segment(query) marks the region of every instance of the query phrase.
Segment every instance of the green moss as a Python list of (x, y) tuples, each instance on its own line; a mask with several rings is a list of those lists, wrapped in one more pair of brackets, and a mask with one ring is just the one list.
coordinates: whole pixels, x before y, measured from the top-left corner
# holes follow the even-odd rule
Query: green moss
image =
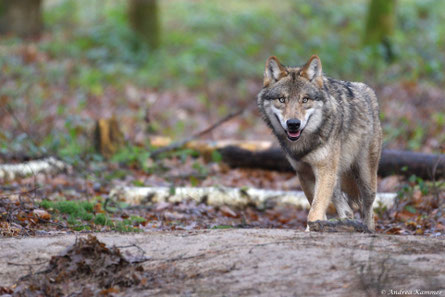
[[(127, 219), (120, 221), (115, 220), (107, 214), (103, 213), (94, 214), (94, 207), (95, 203), (103, 203), (102, 199), (96, 199), (92, 201), (54, 201), (44, 200), (40, 203), (40, 207), (47, 209), (48, 211), (55, 212), (58, 219), (60, 221), (66, 220), (67, 224), (74, 230), (78, 231), (83, 230), (90, 230), (93, 228), (88, 224), (93, 223), (96, 225), (107, 226), (116, 231), (121, 232), (137, 232), (142, 231), (135, 226), (146, 221), (143, 217), (132, 215)], [(127, 205), (122, 205), (120, 206), (124, 207)]]
[(39, 203), (40, 207), (47, 209), (53, 208), (52, 207), (52, 202), (48, 200), (43, 200), (40, 204)]
[(80, 214), (79, 217), (80, 218), (83, 220), (87, 221), (91, 221), (94, 217), (95, 216), (91, 213), (87, 212), (84, 212)]
[(139, 229), (131, 226), (127, 223), (132, 223), (128, 221), (130, 220), (126, 220), (122, 221), (119, 221), (114, 223), (113, 231), (114, 230), (120, 232), (140, 232), (143, 231)]
[(80, 207), (80, 206), (77, 202), (71, 201), (58, 201), (60, 202), (55, 202), (53, 208), (59, 210), (61, 213), (66, 214), (73, 215), (81, 212)]
[(67, 222), (70, 225), (79, 225), (82, 223), (79, 221), (74, 217), (70, 215), (69, 217), (68, 215)]
[(136, 223), (138, 224), (143, 223), (147, 220), (146, 219), (139, 216), (130, 216), (130, 220), (134, 223), (132, 224)]
[(94, 223), (98, 225), (105, 225), (107, 222), (107, 216), (104, 214), (100, 213), (95, 216)]
[(93, 212), (94, 208), (94, 204), (88, 201), (82, 201), (81, 203), (80, 201), (80, 205), (85, 211), (92, 212)]
[(40, 206), (48, 210), (52, 210), (57, 212), (63, 215), (68, 215), (67, 222), (71, 225), (81, 224), (79, 220), (84, 221), (91, 221), (95, 217), (93, 212), (94, 210), (94, 203), (87, 201), (55, 201), (43, 200), (40, 204)]
[(227, 225), (217, 225), (210, 228), (213, 229), (227, 229), (234, 228), (233, 226)]

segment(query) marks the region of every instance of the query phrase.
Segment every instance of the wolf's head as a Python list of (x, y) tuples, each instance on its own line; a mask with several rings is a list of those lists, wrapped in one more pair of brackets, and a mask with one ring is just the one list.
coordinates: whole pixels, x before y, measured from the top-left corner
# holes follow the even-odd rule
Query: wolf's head
[(273, 130), (277, 136), (285, 134), (290, 142), (297, 141), (300, 137), (315, 131), (320, 125), (322, 118), (322, 110), (325, 100), (323, 90), (323, 78), (320, 57), (313, 55), (303, 67), (286, 67), (281, 64), (276, 57), (269, 57), (266, 63), (263, 88), (258, 96), (258, 104), (266, 121)]

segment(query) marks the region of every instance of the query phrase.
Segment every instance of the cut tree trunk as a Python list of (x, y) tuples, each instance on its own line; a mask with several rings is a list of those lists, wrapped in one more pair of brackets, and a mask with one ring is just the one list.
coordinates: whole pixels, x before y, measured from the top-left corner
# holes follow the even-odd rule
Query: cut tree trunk
[(42, 0), (0, 0), (0, 34), (14, 34), (23, 37), (30, 37), (39, 35), (41, 32), (43, 27), (42, 14)]

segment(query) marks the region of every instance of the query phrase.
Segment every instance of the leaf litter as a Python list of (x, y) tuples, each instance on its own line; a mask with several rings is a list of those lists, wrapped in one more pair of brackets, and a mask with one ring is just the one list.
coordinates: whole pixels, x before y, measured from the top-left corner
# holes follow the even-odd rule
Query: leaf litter
[(124, 256), (119, 248), (115, 246), (109, 248), (94, 236), (90, 235), (84, 238), (77, 238), (74, 245), (61, 254), (51, 258), (46, 268), (38, 272), (24, 276), (12, 287), (0, 287), (0, 293), (29, 297), (40, 296), (96, 296), (100, 295), (107, 296), (124, 292), (130, 288), (138, 290), (162, 288), (175, 279), (198, 276), (191, 273), (186, 273), (176, 268), (172, 261), (166, 261), (152, 264), (146, 270), (139, 264), (152, 259), (143, 257)]

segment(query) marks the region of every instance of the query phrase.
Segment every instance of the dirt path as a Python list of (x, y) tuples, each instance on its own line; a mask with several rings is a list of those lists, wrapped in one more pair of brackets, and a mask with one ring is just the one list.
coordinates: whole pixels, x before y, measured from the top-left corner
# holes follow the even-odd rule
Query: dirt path
[[(379, 295), (384, 289), (387, 296), (393, 290), (413, 290), (411, 294), (416, 295), (415, 290), (442, 290), (441, 296), (445, 296), (445, 238), (382, 235), (309, 233), (290, 230), (258, 229), (229, 229), (219, 230), (164, 232), (153, 232), (141, 234), (97, 234), (98, 239), (109, 245), (120, 246), (123, 254), (134, 259), (142, 256), (142, 249), (150, 260), (142, 264), (146, 271), (152, 271), (152, 285), (146, 286), (143, 291), (132, 287), (116, 295), (131, 296), (167, 295), (194, 296), (323, 296), (354, 296)], [(25, 265), (40, 263), (60, 253), (75, 242), (76, 234), (63, 236), (14, 239), (0, 239), (0, 286), (12, 285), (20, 276), (46, 268), (47, 262), (41, 265)], [(134, 244), (140, 248), (127, 247)]]

